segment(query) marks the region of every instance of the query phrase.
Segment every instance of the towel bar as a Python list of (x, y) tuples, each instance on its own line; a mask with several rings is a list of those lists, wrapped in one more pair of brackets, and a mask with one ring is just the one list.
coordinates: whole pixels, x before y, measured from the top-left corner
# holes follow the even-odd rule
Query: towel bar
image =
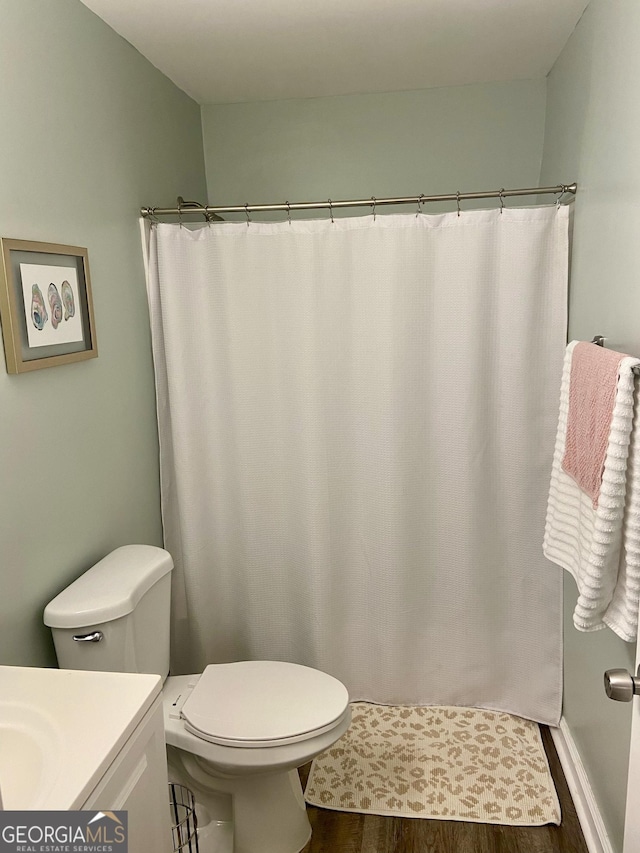
[[(592, 343), (598, 346), (604, 347), (605, 337), (600, 335), (595, 335), (591, 342)], [(635, 376), (640, 376), (640, 365), (637, 365), (631, 368), (632, 371)]]

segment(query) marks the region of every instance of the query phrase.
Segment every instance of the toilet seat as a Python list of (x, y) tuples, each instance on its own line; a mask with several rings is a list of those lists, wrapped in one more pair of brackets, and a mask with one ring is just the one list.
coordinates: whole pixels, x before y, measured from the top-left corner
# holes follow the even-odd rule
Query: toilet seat
[(238, 747), (261, 748), (299, 742), (331, 730), (344, 715), (349, 703), (348, 692), (341, 682), (326, 673), (296, 664), (272, 661), (244, 661), (235, 663), (211, 665), (206, 668), (182, 707), (181, 714), (186, 729), (198, 737), (215, 744)]

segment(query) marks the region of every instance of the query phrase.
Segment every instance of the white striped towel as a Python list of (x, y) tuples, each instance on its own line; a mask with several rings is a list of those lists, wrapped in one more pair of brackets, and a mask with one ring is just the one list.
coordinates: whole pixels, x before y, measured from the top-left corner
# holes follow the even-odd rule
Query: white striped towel
[(582, 631), (594, 631), (608, 626), (625, 641), (636, 640), (640, 591), (640, 440), (638, 436), (638, 405), (634, 403), (635, 378), (631, 368), (640, 363), (640, 359), (627, 357), (621, 361), (598, 506), (594, 509), (592, 500), (562, 468), (566, 438), (572, 353), (577, 340), (567, 346), (563, 370), (558, 427), (553, 461), (543, 549), (546, 557), (571, 573), (576, 581), (579, 594), (573, 617), (575, 627)]

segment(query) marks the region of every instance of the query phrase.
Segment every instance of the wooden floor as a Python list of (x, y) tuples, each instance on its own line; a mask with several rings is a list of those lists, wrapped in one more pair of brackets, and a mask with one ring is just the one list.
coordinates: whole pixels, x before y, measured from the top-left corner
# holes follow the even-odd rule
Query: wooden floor
[[(306, 806), (314, 834), (302, 853), (588, 853), (576, 814), (549, 730), (542, 725), (542, 736), (560, 801), (562, 813), (562, 826), (517, 827), (411, 818), (399, 818), (338, 812)], [(309, 772), (310, 763), (300, 770), (303, 788)]]

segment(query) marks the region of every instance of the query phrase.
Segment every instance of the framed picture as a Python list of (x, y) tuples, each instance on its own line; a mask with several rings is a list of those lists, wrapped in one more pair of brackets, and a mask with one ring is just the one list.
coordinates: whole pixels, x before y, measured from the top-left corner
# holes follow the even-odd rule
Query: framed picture
[(0, 321), (2, 325), (7, 372), (15, 374), (97, 357), (97, 348), (87, 249), (79, 247), (5, 238), (0, 240), (2, 263), (0, 270)]

